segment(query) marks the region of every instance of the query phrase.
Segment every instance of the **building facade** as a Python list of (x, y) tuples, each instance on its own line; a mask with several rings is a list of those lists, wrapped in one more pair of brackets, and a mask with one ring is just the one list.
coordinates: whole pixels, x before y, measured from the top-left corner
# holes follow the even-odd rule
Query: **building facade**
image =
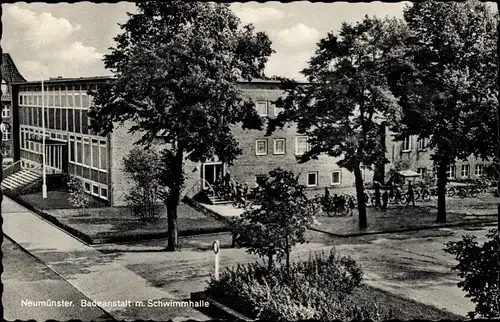
[[(13, 118), (15, 161), (21, 161), (21, 167), (27, 169), (40, 168), (42, 163), (42, 102), (45, 110), (46, 148), (46, 168), (49, 173), (68, 173), (81, 179), (87, 192), (94, 196), (108, 201), (115, 206), (125, 205), (125, 197), (129, 192), (131, 184), (127, 179), (123, 171), (123, 159), (134, 147), (133, 143), (139, 138), (141, 134), (129, 134), (130, 123), (118, 126), (110, 134), (103, 136), (93, 133), (89, 127), (88, 112), (93, 103), (88, 91), (113, 80), (106, 77), (68, 79), (56, 78), (44, 82), (43, 103), (41, 82), (18, 83), (13, 86), (12, 106), (17, 110)], [(244, 130), (237, 126), (231, 129), (243, 152), (231, 166), (215, 161), (196, 164), (186, 160), (185, 165), (186, 180), (185, 190), (199, 191), (207, 188), (214, 182), (218, 175), (229, 171), (234, 180), (254, 186), (259, 177), (267, 175), (271, 170), (279, 167), (300, 175), (301, 182), (311, 190), (329, 188), (350, 188), (354, 186), (354, 175), (335, 164), (339, 160), (325, 155), (303, 164), (298, 164), (298, 157), (309, 149), (307, 137), (298, 135), (294, 127), (278, 130), (269, 137), (265, 137), (265, 131)], [(238, 83), (243, 96), (252, 100), (259, 115), (265, 118), (275, 117), (280, 111), (272, 103), (285, 93), (279, 88), (279, 82), (265, 80)], [(365, 179), (371, 180), (371, 172), (365, 171)]]
[[(431, 158), (433, 150), (428, 147), (428, 139), (419, 139), (418, 136), (408, 136), (402, 141), (393, 141), (394, 136), (390, 134), (386, 143), (387, 149), (387, 157), (390, 162), (389, 168), (400, 170), (411, 170), (416, 172), (422, 176), (435, 176), (436, 170), (434, 162)], [(456, 160), (455, 163), (448, 166), (447, 173), (447, 177), (449, 181), (464, 179), (473, 179), (482, 177), (485, 173), (485, 169), (491, 162), (479, 159), (471, 156), (465, 160)]]
[(1, 149), (4, 162), (11, 162), (13, 159), (13, 151), (12, 118), (13, 113), (12, 106), (12, 97), (11, 93), (12, 91), (11, 84), (13, 83), (26, 82), (25, 78), (21, 75), (11, 57), (8, 53), (2, 53), (1, 74), (1, 106), (2, 104), (1, 112), (2, 120), (5, 125), (5, 130), (2, 134), (2, 144)]

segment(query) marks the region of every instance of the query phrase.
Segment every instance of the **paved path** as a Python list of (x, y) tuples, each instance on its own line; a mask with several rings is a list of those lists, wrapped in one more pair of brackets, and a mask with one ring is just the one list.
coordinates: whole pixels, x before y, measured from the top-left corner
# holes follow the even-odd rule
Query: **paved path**
[[(89, 321), (108, 321), (112, 318), (99, 308), (84, 308), (78, 304), (82, 299), (89, 300), (86, 297), (44, 264), (29, 254), (23, 251), (20, 247), (4, 237), (1, 248), (3, 253), (2, 263), (4, 270), (1, 277), (3, 286), (2, 303), (5, 319), (11, 321), (18, 319), (25, 321), (29, 320), (44, 321), (51, 319), (58, 321), (76, 320)], [(59, 301), (68, 301), (60, 306), (38, 306), (30, 305), (27, 301), (44, 301), (48, 299)]]
[(116, 319), (134, 320), (139, 319), (168, 320), (185, 320), (189, 318), (203, 320), (208, 318), (194, 309), (186, 308), (137, 308), (136, 303), (150, 300), (171, 299), (177, 299), (172, 294), (153, 286), (146, 280), (130, 270), (115, 262), (113, 256), (106, 255), (80, 241), (9, 199), (5, 197), (2, 204), (3, 232), (28, 252), (35, 256), (68, 282), (89, 299), (95, 301), (131, 301), (129, 306), (110, 306), (100, 305), (103, 309)]

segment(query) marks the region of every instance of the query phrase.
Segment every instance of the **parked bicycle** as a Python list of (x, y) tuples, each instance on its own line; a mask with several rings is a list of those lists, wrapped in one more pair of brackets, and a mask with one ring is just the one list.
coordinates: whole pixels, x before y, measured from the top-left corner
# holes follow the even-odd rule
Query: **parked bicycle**
[(460, 187), (458, 191), (457, 195), (462, 199), (468, 196), (469, 194), (472, 198), (476, 198), (479, 195), (480, 191), (476, 186), (471, 186), (467, 187)]

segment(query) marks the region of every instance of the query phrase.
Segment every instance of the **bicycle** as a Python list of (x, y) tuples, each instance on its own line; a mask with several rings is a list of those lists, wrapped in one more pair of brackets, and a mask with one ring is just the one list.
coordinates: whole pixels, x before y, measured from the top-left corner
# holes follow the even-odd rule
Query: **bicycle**
[(474, 186), (470, 186), (472, 187), (463, 187), (459, 188), (458, 195), (461, 199), (464, 199), (469, 193), (472, 198), (476, 198), (479, 194), (480, 191)]

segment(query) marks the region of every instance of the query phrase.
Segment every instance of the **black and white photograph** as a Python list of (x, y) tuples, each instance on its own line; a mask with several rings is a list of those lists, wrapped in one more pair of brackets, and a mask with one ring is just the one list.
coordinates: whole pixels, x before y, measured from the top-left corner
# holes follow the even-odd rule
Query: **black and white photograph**
[(264, 320), (294, 321), (311, 319), (323, 321), (452, 320), (500, 319), (500, 121), (498, 61), (499, 12), (497, 3), (476, 0), (404, 2), (259, 2), (155, 1), (103, 3), (85, 2), (66, 3), (16, 2), (1, 3), (1, 111), (0, 128), (3, 320), (159, 321)]

